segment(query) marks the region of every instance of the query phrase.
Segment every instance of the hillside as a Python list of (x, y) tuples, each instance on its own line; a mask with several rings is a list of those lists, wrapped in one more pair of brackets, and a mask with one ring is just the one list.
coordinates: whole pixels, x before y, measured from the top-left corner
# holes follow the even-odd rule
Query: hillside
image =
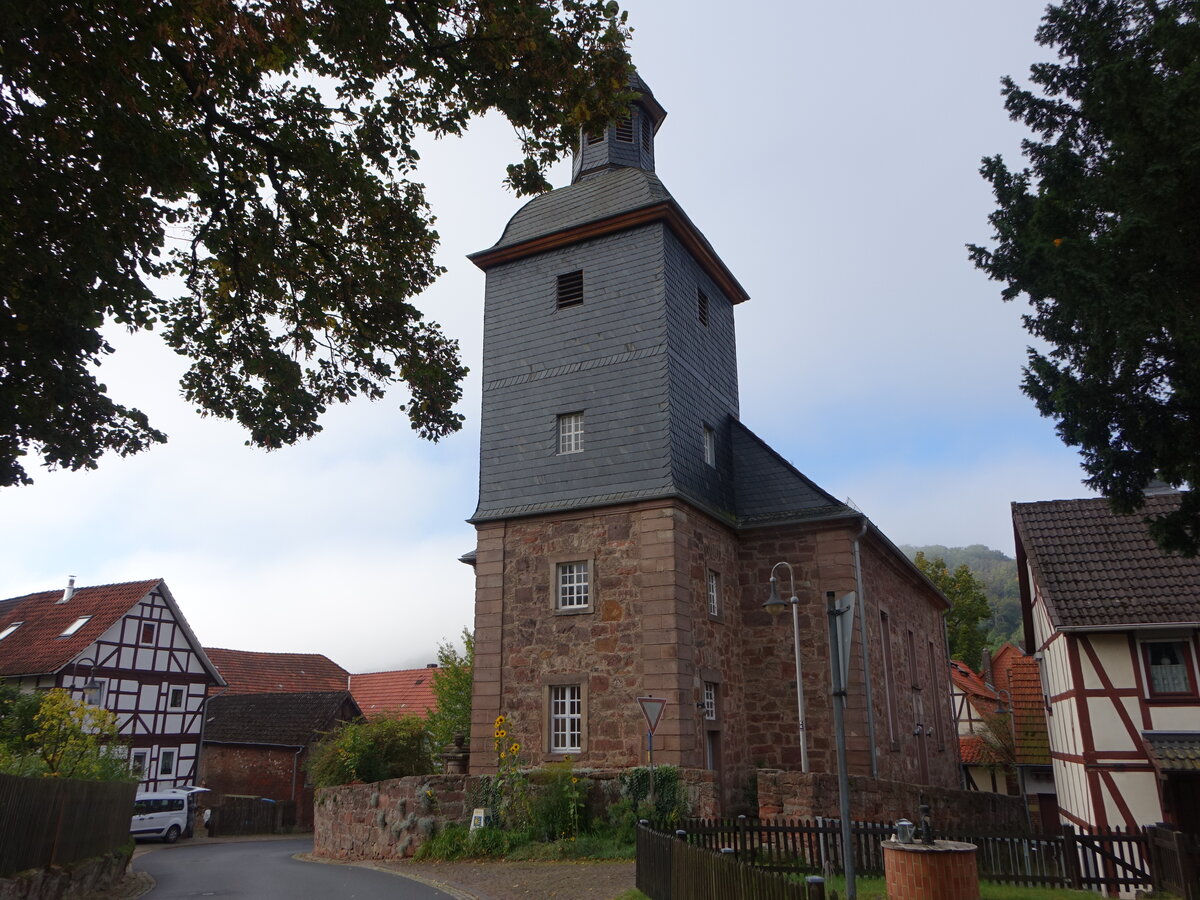
[(1023, 639), (1016, 561), (1000, 551), (977, 544), (964, 547), (948, 547), (941, 545), (914, 546), (902, 544), (900, 548), (911, 560), (920, 551), (929, 559), (943, 559), (951, 571), (964, 564), (968, 566), (985, 588), (993, 614), (993, 620), (989, 630), (989, 646), (994, 650), (1008, 640), (1020, 646)]

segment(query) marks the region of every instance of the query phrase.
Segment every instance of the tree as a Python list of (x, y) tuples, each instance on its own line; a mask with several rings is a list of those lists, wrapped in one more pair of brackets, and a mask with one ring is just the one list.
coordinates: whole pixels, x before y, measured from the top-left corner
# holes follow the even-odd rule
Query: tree
[(141, 411), (120, 405), (96, 378), (96, 368), (112, 350), (105, 328), (158, 329), (167, 345), (190, 361), (181, 392), (201, 413), (235, 420), (248, 430), (248, 443), (272, 450), (317, 433), (326, 406), (362, 395), (378, 400), (397, 381), (406, 385), (411, 398), (401, 407), (421, 436), (435, 440), (458, 429), (463, 418), (453, 410), (464, 374), (456, 345), (410, 303), (442, 271), (433, 260), (438, 238), (415, 171), (417, 134), (459, 135), (472, 117), (494, 109), (511, 120), (522, 142), (524, 161), (509, 167), (507, 183), (521, 193), (545, 189), (544, 168), (571, 145), (579, 127), (593, 128), (623, 113), (629, 100), (625, 15), (612, 0), (399, 0), (206, 0), (158, 2), (49, 0), (7, 8), (0, 34), (0, 192), (6, 199), (0, 223), (0, 486), (31, 482), (22, 458), (35, 453), (50, 467), (94, 468), (103, 452), (135, 453), (167, 438)]
[(382, 718), (369, 722), (345, 722), (313, 747), (305, 764), (314, 786), (325, 787), (359, 781), (367, 783), (413, 775), (429, 774), (433, 771), (429, 737), (425, 724), (419, 717), (410, 715), (397, 718)]
[(27, 776), (60, 777), (93, 780), (132, 780), (128, 762), (128, 749), (119, 738), (117, 714), (75, 699), (65, 690), (53, 689), (40, 694), (17, 695), (9, 688), (0, 692), (0, 771)]
[(465, 649), (461, 655), (450, 642), (440, 644), (438, 650), (438, 668), (433, 675), (432, 688), (437, 703), (436, 708), (426, 721), (435, 753), (450, 745), (458, 733), (469, 739), (471, 728), (471, 711), (473, 680), (474, 646), (471, 630), (464, 629), (461, 635)]
[(974, 669), (979, 669), (983, 649), (988, 641), (984, 626), (991, 614), (983, 587), (968, 566), (961, 565), (951, 573), (943, 559), (929, 560), (923, 552), (917, 552), (914, 562), (920, 570), (950, 601), (951, 606), (946, 615), (946, 622), (951, 658), (961, 660)]
[[(1009, 77), (1002, 82), (1009, 117), (1024, 122), (1037, 136), (1022, 143), (1029, 168), (1012, 172), (999, 155), (984, 159), (981, 173), (992, 185), (998, 209), (990, 216), (996, 247), (970, 246), (971, 259), (994, 280), (1005, 282), (1004, 300), (1026, 295), (1032, 310), (1023, 317), (1028, 332), (1047, 343), (1049, 350), (1030, 348), (1022, 386), (1044, 416), (1053, 417), (1063, 442), (1081, 449), (1087, 484), (1107, 497), (1116, 512), (1130, 513), (1144, 505), (1144, 488), (1157, 477), (1176, 487), (1200, 482), (1200, 253), (1200, 5), (1194, 0), (1069, 0), (1048, 8), (1036, 37), (1041, 46), (1056, 47), (1060, 62), (1034, 64), (1029, 78), (1040, 91), (1022, 89)], [(1200, 497), (1188, 492), (1177, 511), (1151, 519), (1151, 533), (1162, 548), (1194, 555), (1200, 550)]]

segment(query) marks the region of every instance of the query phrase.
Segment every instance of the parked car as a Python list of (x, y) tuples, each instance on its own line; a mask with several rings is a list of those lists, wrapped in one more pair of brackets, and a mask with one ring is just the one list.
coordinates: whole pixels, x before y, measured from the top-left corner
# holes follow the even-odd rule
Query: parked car
[[(165, 793), (176, 793), (185, 795), (187, 804), (187, 826), (184, 830), (183, 837), (193, 838), (198, 798), (198, 794), (210, 792), (209, 788), (194, 786), (169, 788)], [(210, 810), (205, 809), (205, 823), (207, 826), (207, 816)]]
[(190, 814), (188, 810), (188, 796), (182, 793), (171, 791), (140, 793), (136, 795), (130, 829), (130, 834), (135, 838), (159, 838), (167, 843), (174, 843), (182, 835), (190, 832)]

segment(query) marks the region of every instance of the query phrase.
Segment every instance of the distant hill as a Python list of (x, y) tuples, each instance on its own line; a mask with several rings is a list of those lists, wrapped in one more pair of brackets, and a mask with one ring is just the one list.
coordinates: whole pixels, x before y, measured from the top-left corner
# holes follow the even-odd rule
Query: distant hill
[(979, 544), (963, 547), (948, 547), (941, 545), (915, 546), (902, 544), (900, 548), (911, 560), (920, 551), (929, 559), (943, 559), (951, 571), (962, 565), (967, 565), (985, 588), (994, 617), (989, 632), (989, 645), (993, 651), (1008, 640), (1020, 646), (1023, 639), (1016, 561), (1003, 553)]

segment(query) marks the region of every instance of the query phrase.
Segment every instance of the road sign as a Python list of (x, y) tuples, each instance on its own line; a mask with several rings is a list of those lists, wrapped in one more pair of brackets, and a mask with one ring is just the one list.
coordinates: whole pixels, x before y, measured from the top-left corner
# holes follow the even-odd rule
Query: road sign
[(667, 702), (666, 699), (650, 697), (638, 697), (637, 701), (647, 722), (649, 731), (653, 735), (660, 721)]
[(845, 594), (836, 601), (835, 608), (838, 614), (836, 620), (839, 655), (841, 682), (840, 686), (843, 691), (848, 688), (852, 637), (852, 630), (856, 593), (852, 591)]

